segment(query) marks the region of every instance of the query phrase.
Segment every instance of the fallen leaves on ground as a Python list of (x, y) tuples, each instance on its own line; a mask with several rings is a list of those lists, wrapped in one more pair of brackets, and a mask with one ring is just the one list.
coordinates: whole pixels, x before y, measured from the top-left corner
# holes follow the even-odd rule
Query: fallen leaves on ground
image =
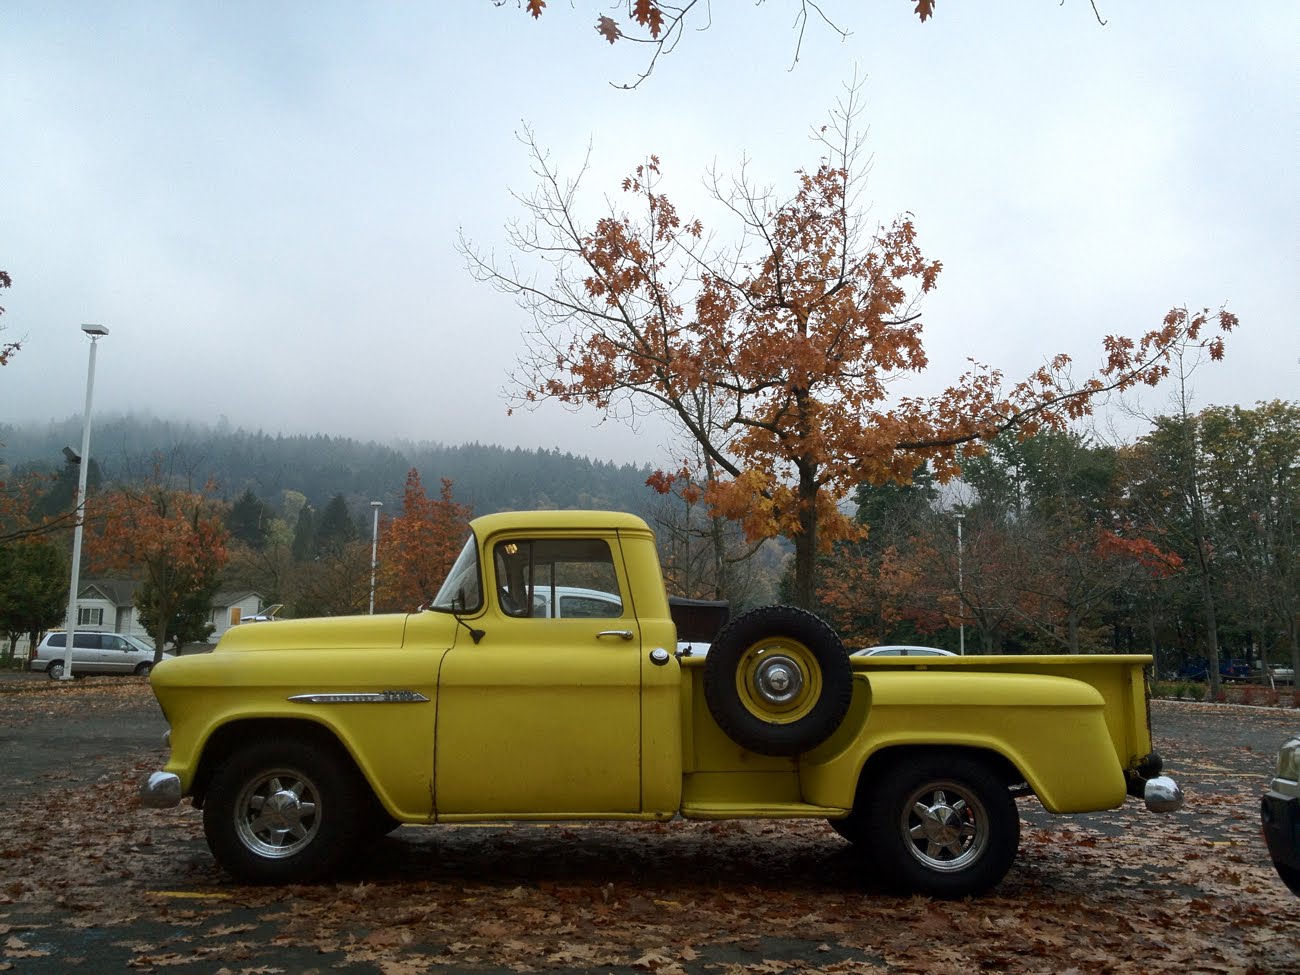
[[(1294, 712), (1156, 703), (1156, 726), (1176, 708), (1178, 721), (1205, 732), (1199, 743), (1159, 741), (1188, 794), (1188, 808), (1170, 816), (1148, 814), (1132, 801), (1119, 811), (1057, 818), (1026, 799), (1020, 858), (993, 895), (954, 903), (892, 896), (875, 887), (868, 866), (822, 822), (760, 822), (407, 827), (366, 848), (334, 883), (274, 889), (236, 885), (215, 867), (202, 839), (201, 814), (190, 808), (145, 811), (136, 800), (136, 783), (163, 758), (159, 751), (103, 759), (93, 782), (3, 798), (7, 828), (0, 839), (0, 968), (42, 952), (54, 926), (102, 931), (138, 972), (188, 971), (264, 975), (286, 971), (370, 971), (391, 975), (446, 971), (588, 971), (687, 975), (798, 975), (805, 972), (906, 973), (973, 971), (1016, 973), (1263, 973), (1300, 971), (1300, 905), (1273, 873), (1259, 833), (1258, 805), (1275, 745), (1298, 723)], [(0, 694), (0, 721), (31, 704), (69, 717), (93, 706), (108, 711), (148, 710), (148, 686), (123, 682), (63, 696)]]

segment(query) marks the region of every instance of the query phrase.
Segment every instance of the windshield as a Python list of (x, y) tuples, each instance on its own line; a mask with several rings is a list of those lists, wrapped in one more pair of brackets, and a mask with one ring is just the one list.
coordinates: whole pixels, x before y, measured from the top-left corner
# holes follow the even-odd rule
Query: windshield
[(430, 607), (439, 611), (459, 613), (475, 612), (482, 607), (482, 597), (476, 539), (471, 533)]

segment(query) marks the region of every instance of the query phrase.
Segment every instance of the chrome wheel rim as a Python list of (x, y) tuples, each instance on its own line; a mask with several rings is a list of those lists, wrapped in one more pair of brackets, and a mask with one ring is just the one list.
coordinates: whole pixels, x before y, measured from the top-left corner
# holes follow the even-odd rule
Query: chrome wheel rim
[(899, 824), (907, 850), (916, 861), (929, 870), (945, 873), (957, 872), (969, 867), (982, 856), (990, 840), (989, 816), (978, 796), (960, 784), (952, 781), (940, 781), (927, 784), (915, 790), (904, 805)]
[(260, 774), (251, 779), (241, 792), (235, 807), (236, 833), (245, 847), (259, 856), (276, 859), (293, 856), (309, 846), (319, 830), (321, 807), (318, 789), (311, 780), (296, 770), (274, 769)]

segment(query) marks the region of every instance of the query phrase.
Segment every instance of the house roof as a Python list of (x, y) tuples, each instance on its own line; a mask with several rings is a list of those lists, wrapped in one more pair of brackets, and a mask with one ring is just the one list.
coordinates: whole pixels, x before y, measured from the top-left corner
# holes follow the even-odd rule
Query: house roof
[(229, 607), (241, 602), (248, 597), (254, 597), (260, 606), (262, 598), (261, 594), (254, 590), (239, 590), (237, 591), (224, 591), (216, 593), (212, 598), (212, 607)]
[(97, 598), (106, 600), (119, 608), (133, 605), (133, 598), (136, 592), (142, 585), (140, 581), (120, 579), (108, 579), (104, 580), (90, 580), (82, 584), (78, 592), (78, 599)]
[[(139, 581), (119, 579), (89, 580), (79, 587), (78, 599), (104, 599), (119, 608), (132, 606), (135, 594), (143, 584)], [(213, 596), (211, 606), (215, 608), (232, 606), (250, 597), (255, 598), (260, 606), (262, 595), (254, 590), (235, 590), (219, 592)]]

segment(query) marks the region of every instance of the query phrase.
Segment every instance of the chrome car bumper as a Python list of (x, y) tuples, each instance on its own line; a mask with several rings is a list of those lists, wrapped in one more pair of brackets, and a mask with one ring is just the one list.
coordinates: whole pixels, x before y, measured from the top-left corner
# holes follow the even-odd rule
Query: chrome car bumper
[(1167, 775), (1162, 775), (1163, 758), (1154, 750), (1126, 771), (1127, 791), (1130, 796), (1143, 799), (1149, 811), (1162, 813), (1178, 811), (1184, 804), (1184, 796), (1176, 781)]
[(1184, 806), (1184, 796), (1176, 781), (1168, 776), (1160, 775), (1146, 780), (1143, 796), (1146, 806), (1149, 811), (1161, 813), (1177, 811)]
[(173, 772), (154, 771), (141, 783), (139, 792), (142, 805), (148, 808), (169, 808), (179, 805), (182, 796), (180, 779)]

